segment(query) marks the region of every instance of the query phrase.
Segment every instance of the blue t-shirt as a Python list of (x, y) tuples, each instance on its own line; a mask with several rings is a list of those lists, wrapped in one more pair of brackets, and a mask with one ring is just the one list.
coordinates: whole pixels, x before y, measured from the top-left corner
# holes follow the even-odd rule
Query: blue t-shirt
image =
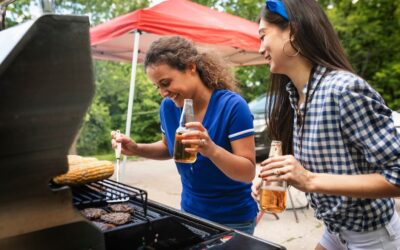
[[(198, 153), (196, 162), (192, 163), (176, 163), (182, 182), (181, 207), (183, 210), (206, 219), (220, 223), (237, 223), (249, 221), (255, 218), (258, 211), (257, 205), (251, 196), (251, 183), (246, 183), (233, 180), (227, 176), (207, 158)], [(253, 117), (246, 102), (239, 94), (225, 90), (214, 90), (204, 117), (202, 123), (207, 130), (210, 137), (215, 143), (232, 153), (230, 142), (245, 137), (250, 136), (254, 134), (253, 122)], [(169, 152), (172, 158), (173, 155), (175, 132), (179, 125), (179, 121), (182, 109), (175, 106), (174, 102), (166, 97), (161, 104), (160, 112), (161, 128), (166, 138)]]

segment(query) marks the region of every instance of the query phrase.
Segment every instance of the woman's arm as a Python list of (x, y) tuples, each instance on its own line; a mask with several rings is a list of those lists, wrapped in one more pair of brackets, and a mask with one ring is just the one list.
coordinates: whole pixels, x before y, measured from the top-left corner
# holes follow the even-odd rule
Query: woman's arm
[(125, 135), (121, 134), (117, 140), (114, 130), (112, 133), (112, 146), (115, 150), (117, 143), (121, 143), (121, 149), (122, 147), (121, 153), (130, 156), (134, 155), (157, 160), (161, 160), (170, 159), (171, 157), (168, 150), (165, 135), (162, 136), (162, 140), (152, 143), (137, 143), (133, 140)]
[(359, 198), (373, 198), (396, 197), (396, 196), (400, 197), (400, 187), (388, 182), (382, 175), (378, 174), (349, 175), (318, 174), (311, 173), (309, 176), (309, 190), (306, 192), (315, 192), (336, 195), (341, 195)]
[(249, 136), (231, 142), (233, 153), (231, 153), (219, 146), (216, 147), (216, 148), (208, 157), (222, 172), (231, 178), (240, 181), (246, 182), (250, 182), (254, 179), (255, 175), (255, 155), (254, 136)]
[(321, 173), (313, 173), (303, 168), (299, 162), (292, 155), (287, 155), (285, 156), (272, 157), (266, 160), (261, 163), (262, 168), (260, 172), (260, 177), (269, 181), (284, 180), (298, 189), (307, 192), (324, 193), (324, 194), (348, 196), (358, 198), (379, 198), (400, 196), (400, 186), (396, 186), (385, 179), (381, 174), (344, 175)]
[[(226, 175), (235, 180), (245, 182), (251, 182), (255, 176), (255, 153), (254, 136), (249, 136), (232, 141), (231, 140), (232, 153), (217, 145), (212, 141), (202, 123), (197, 122), (186, 123), (186, 128), (195, 128), (196, 130), (184, 134), (183, 137), (189, 138), (181, 141), (185, 144), (195, 144), (199, 146), (195, 148), (187, 148), (186, 151), (191, 152), (198, 152), (209, 159)], [(189, 139), (190, 138), (200, 138), (198, 139)]]

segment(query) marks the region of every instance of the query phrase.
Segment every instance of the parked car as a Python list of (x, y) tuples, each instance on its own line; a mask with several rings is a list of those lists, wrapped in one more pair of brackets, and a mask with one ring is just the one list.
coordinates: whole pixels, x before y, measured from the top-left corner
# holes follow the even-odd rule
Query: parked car
[(267, 101), (266, 94), (263, 94), (248, 103), (250, 110), (254, 117), (253, 123), (254, 125), (255, 135), (256, 157), (259, 159), (265, 158), (268, 156), (270, 145), (270, 140), (267, 135), (267, 127), (266, 118), (265, 114), (266, 114)]

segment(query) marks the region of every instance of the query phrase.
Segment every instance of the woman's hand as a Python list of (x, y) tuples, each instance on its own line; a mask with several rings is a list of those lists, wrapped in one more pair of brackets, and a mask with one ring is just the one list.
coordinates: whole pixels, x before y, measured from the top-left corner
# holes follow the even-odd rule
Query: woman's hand
[(187, 132), (182, 135), (183, 138), (182, 143), (185, 144), (190, 144), (193, 146), (192, 147), (184, 149), (188, 152), (198, 152), (207, 157), (213, 154), (217, 147), (216, 145), (209, 136), (208, 132), (207, 131), (202, 125), (200, 122), (188, 122), (190, 123), (186, 123), (185, 127), (189, 129), (196, 129), (191, 131)]
[(114, 149), (116, 149), (117, 145), (117, 143), (121, 143), (121, 153), (128, 156), (136, 155), (136, 152), (138, 148), (138, 146), (136, 142), (130, 138), (121, 133), (119, 136), (119, 138), (117, 138), (117, 133), (116, 131), (112, 131), (111, 134), (112, 138), (111, 142), (113, 150)]
[(307, 192), (310, 188), (310, 181), (312, 177), (312, 173), (304, 168), (292, 155), (281, 156), (271, 157), (265, 160), (260, 164), (262, 168), (259, 175), (262, 179), (269, 181), (284, 181), (302, 191)]

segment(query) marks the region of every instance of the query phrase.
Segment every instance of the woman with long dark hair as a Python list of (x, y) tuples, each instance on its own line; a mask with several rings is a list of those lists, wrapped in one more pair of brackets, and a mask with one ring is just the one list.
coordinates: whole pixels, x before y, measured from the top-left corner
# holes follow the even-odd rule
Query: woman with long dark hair
[[(400, 136), (396, 131), (391, 117), (392, 111), (387, 107), (379, 94), (364, 80), (355, 74), (342, 48), (338, 37), (324, 12), (315, 0), (267, 0), (260, 17), (259, 32), (261, 43), (260, 52), (265, 58), (270, 68), (271, 76), (269, 95), (273, 96), (268, 115), (269, 119), (269, 135), (271, 139), (283, 141), (284, 156), (270, 158), (262, 162), (260, 177), (268, 181), (285, 180), (291, 185), (305, 192), (317, 218), (324, 220), (325, 230), (317, 249), (400, 249), (400, 221), (396, 211), (393, 197), (400, 196)], [(253, 186), (253, 196), (258, 199), (259, 182)]]

